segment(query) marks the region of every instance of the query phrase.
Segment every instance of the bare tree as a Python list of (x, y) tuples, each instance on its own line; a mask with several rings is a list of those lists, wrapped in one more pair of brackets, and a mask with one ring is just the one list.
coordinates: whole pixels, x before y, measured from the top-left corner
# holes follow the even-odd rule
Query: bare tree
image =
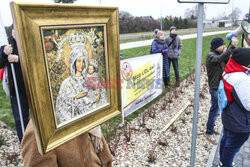
[[(198, 16), (198, 4), (193, 7), (195, 17), (197, 18)], [(204, 5), (203, 14), (203, 20), (205, 20), (206, 16), (206, 8)]]
[(237, 7), (236, 8), (235, 7), (230, 15), (229, 16), (231, 20), (232, 18), (232, 22), (234, 26), (237, 25), (237, 18), (238, 20), (241, 13), (242, 13), (240, 9)]
[(224, 11), (223, 13), (219, 13), (217, 17), (217, 19), (222, 20), (220, 19), (225, 20), (229, 19), (229, 18), (226, 14)]
[[(197, 19), (198, 15), (198, 5), (194, 5), (192, 9), (189, 8), (185, 10), (185, 15), (184, 13), (185, 18), (190, 19), (190, 18), (193, 19)], [(207, 18), (206, 17), (206, 7), (204, 7), (204, 14), (203, 12), (204, 16), (203, 19)]]
[(188, 19), (193, 18), (195, 17), (195, 13), (193, 9), (188, 8), (185, 10), (184, 17)]
[(120, 33), (127, 33), (131, 32), (134, 26), (134, 17), (129, 13), (125, 11), (120, 11), (119, 14), (119, 23)]
[(119, 19), (126, 19), (124, 18), (129, 19), (133, 18), (133, 16), (129, 13), (125, 11), (120, 11), (119, 14)]

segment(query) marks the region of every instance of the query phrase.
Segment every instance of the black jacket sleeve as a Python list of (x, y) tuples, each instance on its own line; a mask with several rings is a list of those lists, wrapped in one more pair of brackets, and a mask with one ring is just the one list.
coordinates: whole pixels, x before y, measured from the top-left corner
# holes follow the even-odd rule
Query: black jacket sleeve
[(216, 63), (227, 62), (229, 60), (230, 56), (235, 48), (232, 44), (226, 51), (219, 55), (216, 55), (214, 52), (214, 54), (211, 52), (210, 51), (210, 56), (208, 56), (208, 60), (206, 61), (209, 61), (211, 63)]
[(9, 57), (4, 53), (4, 49), (5, 45), (3, 46), (1, 46), (0, 51), (0, 68), (4, 68), (6, 65), (6, 64), (8, 61), (7, 57)]

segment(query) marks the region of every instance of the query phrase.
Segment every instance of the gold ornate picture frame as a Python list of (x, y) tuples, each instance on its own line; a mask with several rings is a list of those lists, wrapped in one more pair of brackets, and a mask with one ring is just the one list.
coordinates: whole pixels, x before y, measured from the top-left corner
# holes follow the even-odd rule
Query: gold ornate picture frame
[(15, 28), (20, 60), (30, 107), (32, 120), (35, 127), (36, 139), (40, 153), (44, 154), (83, 133), (84, 133), (121, 113), (120, 68), (119, 31), (118, 22), (119, 24), (118, 8), (114, 7), (81, 6), (73, 5), (39, 4), (21, 3), (12, 2), (11, 7)]

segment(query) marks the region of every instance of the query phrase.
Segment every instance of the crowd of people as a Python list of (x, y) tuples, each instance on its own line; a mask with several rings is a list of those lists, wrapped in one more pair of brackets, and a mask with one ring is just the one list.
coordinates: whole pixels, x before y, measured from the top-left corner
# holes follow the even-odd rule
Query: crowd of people
[(214, 129), (216, 119), (220, 114), (218, 103), (218, 90), (220, 79), (224, 82), (226, 95), (228, 102), (227, 106), (223, 109), (222, 114), (223, 134), (222, 138), (220, 142), (220, 162), (219, 166), (228, 167), (235, 166), (235, 163), (233, 161), (235, 154), (239, 151), (241, 147), (244, 143), (249, 138), (250, 128), (250, 124), (249, 120), (250, 116), (249, 108), (250, 104), (249, 100), (250, 98), (249, 90), (250, 80), (249, 74), (250, 66), (250, 48), (235, 48), (239, 42), (237, 38), (233, 37), (230, 45), (227, 49), (222, 38), (214, 38), (211, 42), (211, 49), (207, 56), (206, 62), (209, 90), (211, 97), (211, 106), (209, 112), (206, 129), (205, 135), (209, 142), (215, 145), (219, 143), (213, 138), (213, 134), (219, 135), (219, 132)]
[[(214, 129), (216, 119), (220, 114), (218, 104), (218, 88), (220, 80), (223, 80), (228, 103), (222, 112), (223, 134), (220, 144), (220, 162), (219, 166), (228, 167), (232, 167), (234, 157), (244, 143), (249, 138), (250, 128), (250, 79), (249, 75), (250, 67), (250, 40), (246, 40), (247, 48), (237, 48), (239, 41), (236, 37), (231, 38), (231, 43), (227, 49), (223, 39), (216, 37), (211, 42), (210, 51), (207, 56), (206, 63), (207, 74), (208, 78), (209, 92), (211, 96), (211, 105), (208, 117), (205, 135), (208, 141), (216, 145), (217, 141), (212, 136), (220, 133)], [(12, 35), (9, 39), (9, 45), (1, 46), (0, 55), (0, 68), (7, 67), (9, 83), (11, 104), (16, 126), (17, 134), (21, 144), (22, 154), (24, 161), (24, 166), (89, 166), (93, 167), (98, 166), (112, 166), (112, 156), (108, 146), (102, 134), (100, 126), (88, 132), (81, 135), (44, 155), (39, 154), (36, 142), (34, 128), (32, 123), (29, 119), (29, 108), (25, 88), (15, 36), (15, 31), (12, 26)], [(155, 38), (152, 43), (151, 49), (151, 53), (161, 53), (163, 58), (163, 81), (166, 89), (170, 86), (170, 67), (172, 62), (175, 74), (175, 86), (178, 87), (180, 83), (178, 60), (182, 50), (182, 43), (177, 33), (176, 27), (172, 26), (169, 31), (169, 34), (165, 39), (164, 32), (157, 29), (155, 31)], [(19, 116), (17, 103), (16, 90), (18, 90), (22, 109), (22, 115), (24, 122), (24, 126), (26, 129), (25, 134), (22, 133), (21, 124)], [(19, 88), (15, 90), (12, 72), (11, 63), (14, 63), (15, 75)]]
[[(218, 144), (213, 135), (219, 135), (220, 133), (214, 129), (216, 119), (220, 114), (218, 103), (218, 88), (221, 79), (225, 85), (226, 99), (227, 97), (228, 102), (222, 113), (223, 135), (220, 144), (220, 162), (219, 166), (226, 167), (236, 166), (233, 160), (236, 154), (244, 143), (248, 140), (250, 131), (250, 88), (249, 90), (250, 80), (249, 74), (250, 68), (250, 43), (249, 32), (245, 32), (243, 38), (246, 48), (236, 48), (239, 42), (238, 37), (232, 37), (229, 47), (227, 48), (223, 39), (218, 37), (212, 39), (210, 49), (206, 59), (206, 65), (209, 89), (209, 92), (211, 96), (211, 106), (209, 111), (207, 123), (205, 132), (200, 134), (204, 134), (209, 142), (215, 145)], [(175, 86), (179, 86), (179, 80), (178, 57), (180, 56), (182, 48), (182, 43), (176, 32), (176, 27), (172, 26), (170, 29), (170, 33), (168, 37), (164, 39), (164, 32), (157, 29), (154, 31), (156, 35), (151, 47), (151, 53), (162, 53), (163, 60), (163, 81), (166, 89), (170, 84), (170, 65), (172, 61), (175, 74), (175, 80), (176, 78)]]
[[(239, 41), (237, 37), (232, 37), (229, 47), (227, 48), (222, 38), (214, 38), (211, 42), (211, 49), (207, 56), (206, 62), (209, 90), (211, 97), (211, 107), (209, 113), (205, 135), (209, 142), (216, 145), (217, 141), (213, 138), (213, 134), (220, 134), (216, 131), (214, 129), (216, 118), (221, 114), (223, 128), (223, 134), (220, 143), (219, 156), (220, 154), (220, 161), (219, 166), (226, 167), (237, 166), (233, 161), (236, 154), (240, 149), (244, 143), (248, 140), (250, 132), (250, 91), (249, 87), (250, 83), (250, 44), (249, 40), (245, 40), (249, 32), (245, 32), (242, 39), (245, 43), (245, 48), (242, 47), (236, 48)], [(223, 92), (225, 92), (226, 100), (226, 106), (222, 108), (220, 113), (218, 105), (223, 106), (224, 101), (217, 98), (223, 98), (218, 95), (218, 88), (221, 79), (224, 86)]]

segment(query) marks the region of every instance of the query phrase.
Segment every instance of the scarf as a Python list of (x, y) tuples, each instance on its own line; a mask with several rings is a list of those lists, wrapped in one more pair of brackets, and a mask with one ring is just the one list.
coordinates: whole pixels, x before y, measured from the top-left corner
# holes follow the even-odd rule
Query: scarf
[(177, 34), (174, 34), (170, 33), (170, 37), (173, 38), (171, 39), (175, 41), (172, 43), (172, 47), (174, 50), (177, 46), (177, 39), (176, 41)]
[(97, 153), (101, 152), (103, 149), (102, 135), (101, 128), (102, 127), (98, 126), (97, 127), (93, 129), (88, 132), (90, 135), (90, 140), (91, 140), (93, 145), (96, 152)]
[(157, 37), (156, 36), (155, 40), (157, 43), (162, 44), (166, 43), (166, 41), (164, 40), (162, 40)]

